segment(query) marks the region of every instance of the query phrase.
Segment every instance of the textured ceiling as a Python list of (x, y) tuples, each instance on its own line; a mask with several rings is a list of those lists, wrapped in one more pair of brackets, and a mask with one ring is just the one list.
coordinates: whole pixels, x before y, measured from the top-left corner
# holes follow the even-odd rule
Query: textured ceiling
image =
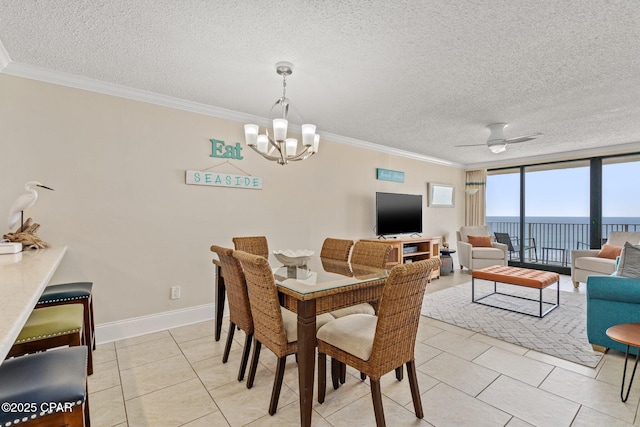
[[(4, 71), (26, 66), (61, 72), (266, 118), (273, 102), (281, 95), (281, 79), (275, 72), (274, 63), (285, 60), (295, 63), (294, 74), (288, 79), (287, 94), (306, 121), (316, 123), (320, 132), (408, 151), (469, 166), (514, 163), (526, 158), (565, 157), (567, 152), (591, 152), (640, 148), (640, 8), (636, 1), (574, 0), (475, 0), (396, 0), (346, 1), (328, 0), (284, 1), (134, 0), (72, 1), (0, 0), (0, 39), (8, 56)], [(507, 121), (506, 138), (537, 132), (546, 134), (533, 141), (509, 146), (505, 153), (494, 155), (484, 146), (456, 148), (460, 144), (485, 143), (489, 134), (486, 124)]]

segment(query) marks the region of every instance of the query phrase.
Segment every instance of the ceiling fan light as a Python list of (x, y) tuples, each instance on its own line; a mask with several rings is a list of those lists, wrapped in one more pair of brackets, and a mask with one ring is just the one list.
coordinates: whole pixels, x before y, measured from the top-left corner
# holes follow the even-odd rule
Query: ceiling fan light
[(495, 154), (498, 154), (503, 152), (506, 151), (506, 143), (502, 143), (500, 144), (494, 144), (489, 146), (490, 151)]

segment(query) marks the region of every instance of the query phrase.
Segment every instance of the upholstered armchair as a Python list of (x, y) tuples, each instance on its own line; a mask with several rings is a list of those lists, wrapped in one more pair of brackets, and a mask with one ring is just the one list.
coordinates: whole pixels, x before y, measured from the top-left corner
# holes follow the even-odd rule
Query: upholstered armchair
[[(571, 264), (571, 274), (574, 287), (578, 287), (580, 282), (586, 283), (589, 276), (607, 276), (612, 274), (616, 268), (616, 262), (615, 257), (609, 258), (598, 256), (600, 249), (594, 249), (592, 250), (573, 250), (571, 253), (572, 266)], [(635, 245), (640, 244), (640, 232), (610, 232), (606, 244), (616, 246), (622, 247), (627, 241)]]
[(640, 279), (617, 276), (589, 276), (586, 281), (586, 296), (587, 300), (586, 313), (587, 318), (586, 323), (588, 340), (596, 351), (604, 351), (609, 348), (624, 352), (627, 345), (612, 340), (606, 335), (606, 331), (609, 327), (619, 324), (640, 322)]
[(507, 260), (508, 254), (507, 245), (491, 241), (487, 246), (474, 246), (469, 240), (469, 236), (475, 237), (484, 236), (491, 238), (491, 232), (489, 226), (463, 226), (457, 233), (457, 246), (459, 263), (461, 270), (464, 266), (471, 271), (475, 269), (479, 269), (494, 265), (507, 265)]

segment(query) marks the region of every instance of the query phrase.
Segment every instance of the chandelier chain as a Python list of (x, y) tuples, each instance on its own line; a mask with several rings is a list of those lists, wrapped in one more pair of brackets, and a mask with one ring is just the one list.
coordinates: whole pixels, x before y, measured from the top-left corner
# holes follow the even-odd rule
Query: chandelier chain
[(286, 97), (286, 74), (283, 74), (283, 99), (287, 98)]

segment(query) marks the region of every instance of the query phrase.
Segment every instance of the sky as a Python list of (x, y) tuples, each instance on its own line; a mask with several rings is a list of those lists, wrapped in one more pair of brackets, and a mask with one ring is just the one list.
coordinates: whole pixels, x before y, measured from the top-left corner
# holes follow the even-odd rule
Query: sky
[[(563, 169), (529, 172), (525, 174), (526, 190), (526, 216), (579, 217), (589, 217), (589, 167)], [(603, 217), (640, 217), (640, 186), (637, 178), (640, 173), (640, 162), (629, 162), (603, 165)], [(502, 175), (488, 175), (487, 180), (486, 212), (487, 216), (519, 216), (519, 174), (504, 174)]]

